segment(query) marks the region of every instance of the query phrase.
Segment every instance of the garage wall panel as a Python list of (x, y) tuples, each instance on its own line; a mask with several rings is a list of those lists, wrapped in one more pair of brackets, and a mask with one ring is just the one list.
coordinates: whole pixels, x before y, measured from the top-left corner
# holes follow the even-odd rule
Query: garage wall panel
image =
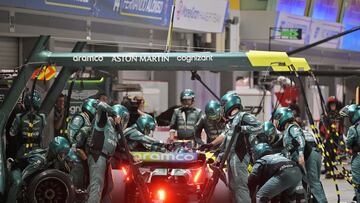
[(18, 58), (19, 60), (18, 53), (18, 38), (10, 37), (0, 37), (0, 68), (16, 68), (18, 65)]

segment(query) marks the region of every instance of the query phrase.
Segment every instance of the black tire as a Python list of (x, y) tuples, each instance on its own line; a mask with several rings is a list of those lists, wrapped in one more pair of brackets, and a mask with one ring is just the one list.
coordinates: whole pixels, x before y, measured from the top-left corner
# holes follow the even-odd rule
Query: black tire
[(32, 179), (28, 185), (27, 196), (30, 203), (45, 203), (49, 202), (60, 203), (70, 203), (74, 202), (75, 198), (75, 188), (68, 174), (66, 174), (56, 169), (51, 169), (42, 172), (38, 174)]

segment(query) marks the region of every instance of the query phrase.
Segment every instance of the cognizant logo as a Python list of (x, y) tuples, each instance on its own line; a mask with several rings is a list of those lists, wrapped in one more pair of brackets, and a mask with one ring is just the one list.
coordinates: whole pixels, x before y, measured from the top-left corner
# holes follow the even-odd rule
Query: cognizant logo
[(151, 152), (131, 152), (132, 155), (137, 158), (145, 162), (191, 162), (197, 160), (197, 154), (195, 153), (171, 153)]

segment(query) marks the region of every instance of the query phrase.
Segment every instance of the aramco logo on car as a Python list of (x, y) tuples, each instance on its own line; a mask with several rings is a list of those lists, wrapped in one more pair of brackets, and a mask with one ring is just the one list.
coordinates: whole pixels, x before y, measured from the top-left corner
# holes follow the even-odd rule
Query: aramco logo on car
[(131, 154), (138, 159), (139, 159), (145, 162), (189, 162), (197, 160), (197, 154), (195, 153), (170, 153), (152, 152), (132, 152)]

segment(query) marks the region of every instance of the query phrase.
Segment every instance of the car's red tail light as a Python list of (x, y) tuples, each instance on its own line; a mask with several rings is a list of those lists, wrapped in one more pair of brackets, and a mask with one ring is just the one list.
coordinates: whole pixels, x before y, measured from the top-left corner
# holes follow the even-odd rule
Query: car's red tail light
[(127, 171), (125, 167), (121, 167), (121, 169), (125, 176), (127, 176), (128, 172), (127, 174)]
[(161, 189), (160, 188), (157, 192), (158, 196), (158, 199), (162, 201), (164, 201), (166, 197), (165, 190)]
[(201, 176), (202, 172), (202, 168), (198, 169), (198, 170), (195, 175), (194, 177), (194, 181), (193, 179), (194, 183), (198, 183), (199, 180)]
[(125, 178), (126, 181), (130, 181), (130, 177), (128, 176), (128, 172), (125, 167), (121, 167), (121, 169), (125, 177)]

